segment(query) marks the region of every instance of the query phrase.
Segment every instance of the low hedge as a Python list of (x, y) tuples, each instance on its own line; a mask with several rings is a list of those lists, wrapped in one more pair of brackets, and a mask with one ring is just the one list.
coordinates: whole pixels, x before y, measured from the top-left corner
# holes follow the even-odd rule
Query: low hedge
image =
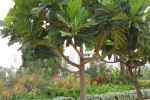
[[(132, 91), (128, 91), (123, 93), (117, 92), (113, 92), (100, 95), (97, 94), (93, 95), (87, 96), (87, 100), (137, 100), (137, 98), (136, 91), (134, 90), (130, 90)], [(142, 90), (142, 93), (145, 99), (150, 99), (150, 89), (146, 89)], [(74, 98), (68, 97), (58, 97), (56, 98), (51, 99), (53, 100), (76, 100)], [(78, 100), (80, 100), (79, 98)]]
[[(51, 99), (51, 97), (49, 97), (49, 95), (46, 94), (45, 92), (42, 92), (42, 91), (35, 91), (34, 92), (33, 91), (29, 93), (23, 93), (23, 94), (13, 95), (13, 96), (11, 96), (10, 98), (8, 98), (8, 100), (32, 100), (32, 99), (46, 99), (46, 100), (77, 100), (77, 99), (80, 100), (80, 99), (78, 99), (79, 98), (79, 96), (71, 96), (71, 95), (73, 92), (70, 92), (71, 93), (70, 95), (67, 95), (69, 92), (65, 93), (65, 91), (64, 91), (64, 94), (62, 94), (62, 96), (58, 96), (55, 93), (53, 93), (53, 97), (52, 97), (53, 99)], [(130, 90), (130, 91), (124, 92), (122, 93), (122, 92), (110, 92), (110, 93), (105, 93), (105, 94), (102, 94), (100, 95), (100, 94), (89, 95), (87, 96), (87, 100), (137, 100), (137, 95), (136, 95), (136, 91), (135, 90)], [(150, 99), (150, 89), (144, 89), (142, 91), (143, 96), (145, 99)], [(79, 92), (79, 91), (76, 91), (74, 90), (74, 94), (75, 92)], [(63, 93), (62, 91), (59, 95), (60, 95), (60, 94)], [(76, 98), (73, 98), (73, 97), (76, 97)], [(2, 99), (0, 98), (0, 100)], [(64, 95), (65, 94), (65, 96)], [(65, 96), (67, 96), (65, 97)], [(58, 91), (58, 90), (57, 91)], [(56, 92), (56, 91), (55, 92)], [(52, 94), (51, 95), (52, 95)], [(55, 95), (54, 94), (55, 94)]]
[(53, 100), (76, 100), (74, 98), (70, 97), (58, 97), (56, 98), (51, 99)]
[[(135, 90), (130, 90), (132, 91), (128, 91), (123, 93), (118, 93), (120, 92), (116, 93), (117, 92), (108, 93), (100, 95), (96, 94), (97, 95), (92, 95), (87, 97), (87, 100), (137, 100), (137, 95)], [(142, 90), (143, 97), (146, 99), (150, 99), (150, 89), (146, 89)]]

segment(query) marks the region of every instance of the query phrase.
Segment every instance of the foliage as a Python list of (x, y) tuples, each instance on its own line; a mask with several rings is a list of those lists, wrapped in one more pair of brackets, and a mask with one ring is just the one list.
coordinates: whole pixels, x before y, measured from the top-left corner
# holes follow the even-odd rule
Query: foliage
[[(95, 95), (88, 96), (88, 99), (86, 100), (111, 100), (109, 99), (114, 100), (137, 100), (137, 98), (136, 91), (134, 90), (130, 91), (128, 91), (124, 93), (117, 92), (119, 93), (116, 92), (114, 93), (115, 92), (109, 93), (108, 93), (100, 95), (95, 94)], [(150, 90), (148, 89), (143, 89), (142, 92), (144, 96), (145, 99), (149, 99), (150, 97)]]
[[(20, 51), (21, 49), (23, 56), (22, 54), (23, 63), (21, 67), (25, 67), (25, 68), (29, 69), (28, 71), (32, 73), (35, 73), (33, 72), (37, 70), (34, 69), (39, 68), (43, 70), (45, 70), (45, 73), (43, 73), (48, 75), (46, 76), (51, 75), (49, 76), (54, 76), (60, 73), (57, 71), (59, 71), (57, 67), (53, 61), (52, 58), (46, 59), (38, 59), (38, 58), (33, 51), (32, 47), (31, 49), (31, 45), (30, 43), (26, 43), (25, 45), (20, 48)], [(61, 58), (58, 56), (57, 55), (57, 60), (59, 60), (59, 64), (61, 62)], [(30, 68), (26, 68), (28, 67), (30, 67)]]
[[(149, 28), (148, 24), (149, 22), (149, 10), (145, 14), (145, 10), (148, 6), (149, 2), (144, 0), (139, 1), (137, 2), (128, 0), (124, 1), (116, 1), (112, 0), (106, 2), (105, 0), (99, 1), (90, 1), (86, 4), (84, 0), (67, 0), (58, 1), (60, 0), (52, 1), (48, 1), (44, 2), (39, 0), (34, 0), (30, 1), (24, 0), (19, 1), (15, 1), (15, 6), (10, 11), (5, 21), (10, 23), (2, 32), (3, 37), (7, 37), (10, 36), (10, 44), (16, 42), (21, 42), (23, 47), (27, 43), (29, 43), (36, 56), (36, 57), (44, 59), (50, 57), (55, 56), (56, 52), (54, 51), (59, 48), (63, 49), (63, 45), (69, 46), (73, 42), (75, 47), (79, 46), (82, 44), (89, 44), (95, 52), (102, 50), (102, 54), (106, 54), (109, 51), (114, 47), (115, 49), (123, 52), (123, 54), (125, 50), (131, 51), (144, 46), (143, 44), (145, 40), (149, 36), (148, 32)], [(102, 38), (105, 32), (106, 37)], [(139, 39), (143, 42), (138, 42)], [(74, 42), (71, 40), (74, 39)], [(11, 25), (11, 21), (13, 24)], [(21, 23), (24, 22), (24, 24)]]
[(78, 86), (79, 82), (78, 77), (74, 75), (75, 76), (71, 75), (69, 75), (65, 77), (56, 77), (58, 76), (54, 77), (53, 76), (52, 82), (51, 80), (50, 85), (56, 87), (66, 89), (70, 89), (75, 87)]
[(5, 84), (3, 81), (0, 81), (0, 95), (2, 95), (2, 92), (6, 89)]
[(130, 83), (130, 77), (127, 71), (124, 71), (127, 73), (122, 77), (121, 77), (119, 68), (113, 68), (112, 66), (108, 66), (106, 63), (102, 62), (97, 62), (93, 61), (95, 62), (91, 62), (90, 67), (88, 68), (86, 72), (88, 74), (91, 79), (91, 84), (95, 81), (97, 81), (98, 85), (100, 83), (112, 83), (110, 82), (117, 84), (121, 84), (121, 83), (125, 84)]
[(15, 99), (19, 100), (17, 99), (21, 100), (25, 100), (36, 99), (48, 99), (47, 95), (45, 95), (42, 91), (38, 90), (33, 90), (30, 92), (26, 92), (15, 94), (11, 95), (13, 96), (7, 97), (12, 100), (17, 100)]
[[(62, 96), (67, 97), (72, 97), (76, 99), (79, 97), (80, 93), (80, 89), (81, 88), (77, 87), (70, 89), (65, 90), (67, 89), (62, 89), (53, 87), (48, 87), (46, 90), (46, 94), (47, 94), (49, 98), (53, 98)], [(57, 90), (59, 89), (59, 91)]]
[(150, 83), (150, 80), (140, 80), (142, 79), (138, 80), (141, 84), (146, 84)]
[[(36, 89), (29, 92), (19, 93), (20, 94), (15, 94), (9, 98), (11, 98), (11, 100), (19, 99), (23, 100), (21, 99), (42, 99), (40, 98), (45, 99), (50, 99), (54, 98), (52, 99), (59, 97), (57, 98), (61, 97), (62, 98), (69, 97), (67, 98), (71, 97), (75, 99), (76, 100), (79, 98), (80, 93), (80, 89), (79, 87), (75, 87), (70, 89), (63, 89), (54, 87), (50, 86), (50, 87), (45, 88), (41, 91)], [(122, 93), (126, 91), (132, 90), (135, 88), (131, 85), (123, 85), (107, 84), (104, 84), (97, 86), (98, 85), (94, 86), (88, 86), (88, 90), (87, 91), (88, 95), (93, 96), (96, 94), (100, 95), (101, 94), (106, 94), (107, 96), (107, 93), (113, 92), (117, 92)], [(59, 89), (59, 91), (57, 90)]]
[[(15, 77), (15, 75), (14, 68), (8, 68), (6, 71), (7, 75), (6, 80), (6, 86), (11, 88), (13, 86), (13, 82), (12, 82)], [(12, 65), (12, 67), (13, 67), (13, 66)]]
[(2, 20), (0, 20), (0, 26), (5, 26), (5, 22)]
[[(35, 54), (37, 58), (44, 59), (52, 58), (58, 66), (59, 64), (55, 58), (59, 54), (70, 64), (78, 68), (81, 73), (80, 75), (82, 79), (81, 80), (82, 85), (81, 90), (81, 97), (85, 98), (85, 82), (83, 82), (85, 77), (84, 70), (84, 65), (89, 62), (98, 59), (103, 60), (107, 55), (110, 58), (113, 53), (117, 55), (124, 54), (126, 66), (132, 68), (145, 63), (146, 59), (148, 59), (149, 49), (149, 43), (148, 45), (150, 35), (149, 34), (150, 11), (149, 10), (145, 13), (146, 8), (148, 7), (150, 3), (149, 0), (107, 0), (87, 0), (90, 2), (85, 2), (85, 0), (41, 0), (18, 0), (14, 0), (15, 3), (14, 8), (11, 9), (8, 14), (5, 21), (7, 23), (7, 27), (2, 31), (2, 37), (10, 37), (9, 45), (19, 41), (22, 45), (22, 48), (28, 42), (31, 46), (32, 50)], [(77, 64), (70, 60), (65, 57), (63, 53), (63, 48), (65, 44), (65, 47), (72, 46), (79, 55), (81, 63)], [(94, 55), (89, 59), (84, 58), (83, 51), (83, 45), (84, 45), (94, 51)], [(102, 51), (102, 54), (99, 54), (99, 51)], [(78, 47), (81, 47), (79, 52)], [(67, 69), (67, 71), (74, 72)], [(79, 73), (78, 71), (73, 73)]]
[(142, 73), (141, 72), (142, 76), (139, 78), (142, 79), (150, 79), (150, 68), (145, 67), (141, 69), (143, 70), (141, 71)]
[(2, 81), (6, 86), (7, 87), (12, 87), (13, 86), (12, 81), (15, 76), (15, 74), (13, 66), (10, 68), (1, 68), (0, 75), (0, 81)]
[(56, 98), (51, 99), (53, 100), (76, 100), (74, 98), (70, 97), (58, 97)]
[(5, 70), (7, 69), (1, 68), (0, 75), (0, 81), (1, 81), (5, 82), (6, 78), (6, 75)]
[[(10, 87), (7, 87), (7, 89), (5, 89), (2, 93), (3, 98), (5, 98), (18, 94), (22, 93), (29, 92), (35, 89), (42, 89), (46, 86), (48, 85), (49, 80), (44, 79), (44, 77), (40, 74), (38, 73), (39, 71), (36, 73), (29, 74), (27, 74), (31, 72), (26, 72), (27, 70), (20, 69), (16, 74), (16, 77), (12, 79), (11, 85), (12, 84), (13, 84), (10, 89)], [(19, 72), (20, 71), (22, 72)]]
[(134, 89), (133, 85), (129, 84), (127, 85), (121, 84), (115, 85), (117, 84), (102, 84), (100, 85), (88, 86), (87, 90), (88, 92), (88, 94), (102, 94), (112, 92), (123, 92), (127, 91), (132, 90)]
[[(123, 92), (134, 89), (135, 88), (131, 85), (122, 85), (106, 84), (101, 84), (103, 85), (88, 86), (87, 93), (88, 94), (90, 95), (95, 94), (101, 94), (111, 92)], [(51, 98), (59, 96), (64, 96), (64, 97), (68, 96), (66, 97), (70, 96), (76, 99), (79, 98), (80, 90), (80, 88), (79, 87), (75, 87), (70, 89), (64, 90), (66, 89), (60, 89), (60, 87), (58, 92), (58, 88), (55, 88), (49, 87), (47, 92), (46, 95), (47, 93), (50, 97)]]

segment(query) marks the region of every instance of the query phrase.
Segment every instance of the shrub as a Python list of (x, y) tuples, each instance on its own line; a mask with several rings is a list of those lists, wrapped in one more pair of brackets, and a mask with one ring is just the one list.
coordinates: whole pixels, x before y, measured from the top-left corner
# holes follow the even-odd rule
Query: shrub
[(104, 83), (112, 83), (119, 84), (123, 83), (125, 84), (130, 83), (130, 75), (126, 72), (124, 72), (128, 74), (125, 74), (125, 75), (121, 77), (119, 68), (114, 68), (111, 66), (109, 66), (106, 64), (107, 63), (94, 61), (90, 63), (90, 67), (88, 68), (86, 72), (87, 74), (90, 78), (90, 83), (92, 86), (93, 82), (97, 82), (97, 84)]
[(58, 97), (56, 98), (51, 99), (53, 100), (76, 100), (74, 98), (70, 97)]
[[(112, 84), (103, 84), (99, 85), (95, 84), (97, 85), (89, 86), (87, 88), (87, 93), (88, 95), (97, 94), (102, 94), (110, 92), (123, 92), (131, 90), (135, 89), (134, 88), (133, 86), (129, 84), (127, 85), (122, 84), (118, 85)], [(60, 97), (60, 96), (67, 97), (72, 97), (77, 100), (79, 98), (80, 92), (80, 88), (78, 87), (71, 88), (66, 90), (67, 89), (52, 87), (47, 87), (45, 90), (45, 94), (47, 94), (49, 98)]]
[(59, 88), (70, 89), (75, 87), (79, 85), (79, 82), (75, 76), (71, 75), (64, 77), (55, 77), (51, 80), (54, 80), (49, 84), (52, 86), (58, 87)]
[[(115, 92), (114, 94), (114, 92), (110, 93), (103, 94), (101, 95), (95, 94), (87, 97), (87, 100), (137, 100), (137, 95), (135, 90), (130, 90), (132, 91), (128, 91), (124, 93)], [(150, 99), (150, 89), (144, 89), (146, 90), (142, 90), (143, 97), (146, 99)]]
[(123, 92), (131, 90), (134, 90), (134, 86), (129, 84), (127, 85), (121, 84), (117, 85), (113, 84), (102, 84), (100, 85), (96, 85), (88, 86), (87, 89), (87, 93), (90, 94), (102, 94), (110, 92)]
[(13, 94), (13, 95), (8, 97), (9, 100), (28, 100), (35, 99), (33, 100), (42, 99), (48, 99), (47, 95), (45, 95), (42, 91), (36, 90), (34, 90), (30, 92), (26, 92), (17, 94)]
[(145, 66), (146, 67), (142, 67), (141, 73), (142, 71), (142, 77), (139, 78), (142, 79), (150, 79), (150, 68), (149, 68)]
[[(76, 87), (76, 88), (69, 89), (65, 90), (67, 89), (63, 89), (52, 87), (47, 87), (46, 92), (45, 90), (45, 94), (47, 94), (49, 98), (53, 98), (62, 96), (65, 97), (72, 97), (76, 99), (79, 97), (80, 93), (80, 88)], [(59, 91), (58, 92), (58, 90), (59, 90)]]
[(6, 89), (8, 90), (3, 91), (2, 95), (4, 98), (8, 98), (9, 96), (13, 96), (14, 95), (23, 93), (30, 92), (35, 89), (39, 89), (43, 87), (44, 87), (44, 86), (46, 83), (44, 79), (33, 74), (34, 75), (27, 75), (20, 77), (18, 77), (13, 80), (14, 86), (11, 88)]

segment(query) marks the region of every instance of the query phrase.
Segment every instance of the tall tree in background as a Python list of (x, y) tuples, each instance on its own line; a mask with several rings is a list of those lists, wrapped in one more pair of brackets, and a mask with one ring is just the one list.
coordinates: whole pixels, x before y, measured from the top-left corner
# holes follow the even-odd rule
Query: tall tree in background
[(148, 9), (146, 10), (149, 4), (150, 5), (148, 1), (144, 1), (138, 0), (136, 2), (133, 0), (127, 0), (122, 3), (122, 6), (126, 6), (127, 7), (126, 9), (119, 12), (118, 13), (112, 20), (116, 22), (118, 22), (113, 26), (123, 25), (119, 22), (123, 21), (123, 22), (128, 24), (128, 28), (121, 32), (116, 32), (112, 33), (110, 37), (106, 39), (109, 41), (109, 44), (113, 44), (115, 46), (115, 50), (114, 54), (120, 57), (119, 59), (118, 57), (118, 61), (126, 66), (132, 78), (132, 81), (136, 89), (138, 97), (141, 100), (143, 99), (139, 84), (134, 73), (132, 69), (134, 69), (145, 64), (149, 58), (149, 50), (150, 52), (149, 46), (150, 48), (149, 39), (150, 35), (149, 30), (149, 21), (150, 23), (149, 15), (150, 13)]
[(2, 20), (0, 20), (0, 26), (3, 26), (1, 27), (5, 26), (5, 22)]
[[(139, 45), (135, 42), (141, 42), (142, 38), (137, 38), (141, 36), (144, 38), (149, 36), (146, 35), (149, 34), (149, 12), (145, 13), (144, 12), (149, 5), (149, 0), (106, 0), (60, 0), (29, 0), (14, 0), (15, 4), (14, 8), (10, 10), (8, 15), (5, 20), (7, 27), (3, 31), (2, 36), (6, 37), (10, 36), (9, 46), (10, 45), (16, 42), (20, 42), (23, 46), (29, 43), (33, 51), (32, 51), (36, 56), (38, 58), (44, 59), (53, 58), (55, 64), (61, 68), (70, 72), (79, 74), (80, 76), (81, 95), (80, 100), (86, 100), (85, 68), (85, 64), (94, 60), (98, 59), (103, 60), (106, 56), (110, 56), (113, 53), (119, 50), (120, 54), (126, 52), (124, 51), (128, 49), (134, 51)], [(63, 53), (63, 48), (71, 45), (78, 54), (80, 58), (80, 64), (75, 63), (67, 58)], [(67, 62), (78, 69), (78, 71), (73, 71), (66, 68), (59, 64), (56, 58), (57, 53)], [(83, 45), (85, 45), (88, 50), (93, 50), (94, 54), (91, 58), (84, 58), (84, 53)], [(102, 53), (98, 52), (102, 51)]]

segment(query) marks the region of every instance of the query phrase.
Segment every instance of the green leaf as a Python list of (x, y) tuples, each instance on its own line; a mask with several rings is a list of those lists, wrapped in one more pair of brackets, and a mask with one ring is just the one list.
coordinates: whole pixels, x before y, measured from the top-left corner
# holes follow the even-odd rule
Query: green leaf
[(141, 6), (143, 7), (141, 8), (145, 11), (146, 8), (150, 6), (150, 1), (148, 0), (144, 0)]
[(68, 27), (72, 27), (71, 23), (69, 21), (66, 17), (61, 14), (57, 13), (57, 18), (58, 16), (59, 20), (66, 24)]
[(129, 20), (129, 17), (124, 13), (120, 13), (116, 15), (111, 19), (114, 20)]
[(41, 40), (34, 40), (32, 46), (34, 48), (38, 45), (42, 45), (49, 46), (49, 40), (47, 39), (43, 39)]
[(120, 47), (118, 46), (123, 46), (123, 44), (125, 44), (127, 39), (125, 35), (126, 34), (120, 33), (116, 33), (116, 32), (112, 34), (113, 36), (115, 49), (116, 48)]
[(116, 5), (114, 1), (115, 0), (101, 0), (100, 3), (101, 3), (110, 11), (114, 11), (116, 7)]
[(9, 26), (12, 24), (13, 20), (13, 16), (8, 16), (4, 19), (6, 26), (10, 27)]
[(82, 5), (82, 0), (70, 0), (67, 5), (67, 12), (71, 21), (75, 21), (74, 20), (76, 14), (80, 9)]
[(145, 45), (146, 45), (146, 46), (150, 51), (150, 41), (147, 41)]
[(35, 47), (34, 51), (37, 57), (38, 58), (45, 59), (46, 58), (47, 59), (53, 56), (55, 56), (55, 54), (53, 50), (51, 50), (53, 49), (49, 47), (44, 45), (39, 45)]
[(142, 4), (144, 1), (142, 0), (129, 0), (130, 8), (131, 6), (130, 12), (132, 16), (135, 16), (140, 8)]
[(40, 13), (45, 7), (36, 7), (34, 8), (33, 8), (31, 12), (37, 17), (38, 17)]
[[(80, 28), (82, 26), (83, 27), (82, 25), (87, 22), (87, 19), (89, 15), (87, 10), (84, 8), (84, 7), (80, 9), (77, 13), (75, 17), (74, 26), (76, 28)], [(88, 25), (90, 24), (85, 24), (84, 26), (87, 25)]]

